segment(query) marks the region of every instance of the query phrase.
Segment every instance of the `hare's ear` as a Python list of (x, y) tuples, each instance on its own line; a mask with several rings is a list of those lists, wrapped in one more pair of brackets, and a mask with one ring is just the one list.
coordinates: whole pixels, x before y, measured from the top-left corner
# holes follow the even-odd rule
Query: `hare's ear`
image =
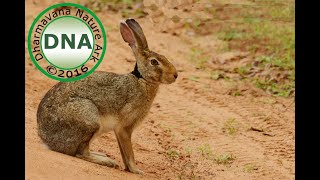
[(133, 19), (128, 19), (127, 18), (126, 23), (128, 26), (132, 31), (134, 35), (137, 42), (138, 47), (141, 49), (148, 49), (148, 46), (147, 41), (144, 34), (142, 29), (140, 25)]
[(131, 48), (136, 48), (136, 41), (132, 32), (125, 22), (120, 22), (120, 30), (123, 40), (128, 43)]

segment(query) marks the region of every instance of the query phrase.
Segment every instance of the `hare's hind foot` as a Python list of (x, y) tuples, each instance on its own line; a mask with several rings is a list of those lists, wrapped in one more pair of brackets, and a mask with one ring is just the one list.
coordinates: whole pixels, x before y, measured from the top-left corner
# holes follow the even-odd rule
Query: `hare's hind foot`
[(105, 166), (117, 168), (119, 168), (119, 166), (117, 162), (111, 159), (102, 153), (96, 152), (88, 152), (90, 153), (81, 154), (77, 154), (76, 157), (77, 157), (84, 160), (94, 163), (99, 164)]
[(90, 153), (98, 156), (107, 157), (105, 154), (98, 152), (91, 151)]

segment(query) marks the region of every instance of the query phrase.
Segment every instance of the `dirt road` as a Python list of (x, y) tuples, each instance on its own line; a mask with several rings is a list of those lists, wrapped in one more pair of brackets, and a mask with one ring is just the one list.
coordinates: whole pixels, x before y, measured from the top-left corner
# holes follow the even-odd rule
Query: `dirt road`
[[(193, 45), (180, 38), (169, 33), (161, 33), (156, 30), (147, 18), (137, 20), (143, 27), (151, 49), (167, 56), (175, 65), (179, 71), (179, 77), (176, 83), (169, 85), (162, 85), (149, 114), (142, 125), (135, 130), (132, 138), (137, 166), (146, 173), (142, 176), (129, 173), (124, 171), (120, 152), (113, 133), (106, 134), (94, 142), (92, 149), (104, 153), (121, 164), (121, 169), (113, 169), (88, 162), (46, 149), (37, 134), (36, 115), (37, 107), (44, 94), (57, 82), (46, 77), (33, 65), (27, 52), (27, 33), (34, 18), (44, 9), (53, 3), (44, 2), (35, 4), (30, 1), (26, 1), (26, 125), (26, 179), (186, 179), (294, 179), (295, 170), (294, 163), (294, 130), (294, 107), (292, 98), (275, 98), (251, 87), (241, 96), (232, 96), (227, 93), (230, 89), (227, 81), (210, 79), (207, 73), (197, 69), (193, 63), (188, 60), (188, 52)], [(130, 72), (134, 66), (133, 55), (128, 45), (124, 43), (117, 28), (111, 28), (107, 33), (108, 42), (107, 53), (98, 70), (120, 73)], [(122, 19), (120, 15), (105, 12), (96, 14), (102, 21), (105, 27), (118, 27), (118, 23)]]

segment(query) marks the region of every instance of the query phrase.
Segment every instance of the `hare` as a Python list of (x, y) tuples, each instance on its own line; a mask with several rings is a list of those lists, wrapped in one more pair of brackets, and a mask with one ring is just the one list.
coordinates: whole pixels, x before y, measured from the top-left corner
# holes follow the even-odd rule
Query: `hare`
[(59, 82), (48, 91), (39, 104), (37, 114), (38, 133), (42, 140), (51, 150), (80, 158), (95, 163), (111, 167), (119, 167), (118, 163), (101, 153), (89, 151), (90, 144), (94, 139), (102, 134), (110, 131), (114, 131), (126, 170), (138, 174), (144, 173), (136, 167), (134, 157), (131, 140), (131, 136), (133, 131), (141, 122), (146, 116), (157, 93), (158, 88), (160, 83), (167, 84), (174, 83), (178, 75), (175, 67), (164, 56), (149, 50), (146, 38), (140, 25), (133, 19), (128, 19), (125, 21), (120, 22), (120, 31), (123, 39), (131, 48), (136, 59), (136, 63), (133, 72), (126, 74), (117, 74), (109, 72), (96, 71), (86, 78), (77, 81), (69, 82)]

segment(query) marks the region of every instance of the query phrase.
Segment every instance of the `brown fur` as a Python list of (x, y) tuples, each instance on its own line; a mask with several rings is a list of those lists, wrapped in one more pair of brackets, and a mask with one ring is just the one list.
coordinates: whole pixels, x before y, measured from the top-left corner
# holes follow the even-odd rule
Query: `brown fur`
[[(122, 75), (108, 72), (95, 72), (86, 78), (74, 82), (58, 83), (46, 93), (39, 105), (37, 115), (38, 129), (38, 133), (44, 143), (48, 145), (51, 150), (78, 157), (88, 161), (112, 167), (118, 167), (117, 163), (100, 153), (92, 152), (89, 151), (89, 146), (93, 139), (100, 135), (109, 131), (114, 131), (117, 139), (122, 157), (126, 170), (134, 173), (138, 173), (142, 174), (143, 172), (136, 168), (134, 158), (131, 141), (131, 135), (135, 127), (142, 121), (149, 111), (152, 103), (155, 97), (160, 83), (173, 83), (177, 76), (176, 68), (163, 56), (149, 50), (145, 37), (141, 28), (137, 22), (132, 19), (128, 19), (125, 24), (123, 21), (120, 26), (120, 30), (125, 41), (129, 43), (137, 61), (137, 66), (142, 78), (137, 77), (131, 73)], [(150, 64), (150, 59), (156, 59), (160, 64), (155, 66)]]

